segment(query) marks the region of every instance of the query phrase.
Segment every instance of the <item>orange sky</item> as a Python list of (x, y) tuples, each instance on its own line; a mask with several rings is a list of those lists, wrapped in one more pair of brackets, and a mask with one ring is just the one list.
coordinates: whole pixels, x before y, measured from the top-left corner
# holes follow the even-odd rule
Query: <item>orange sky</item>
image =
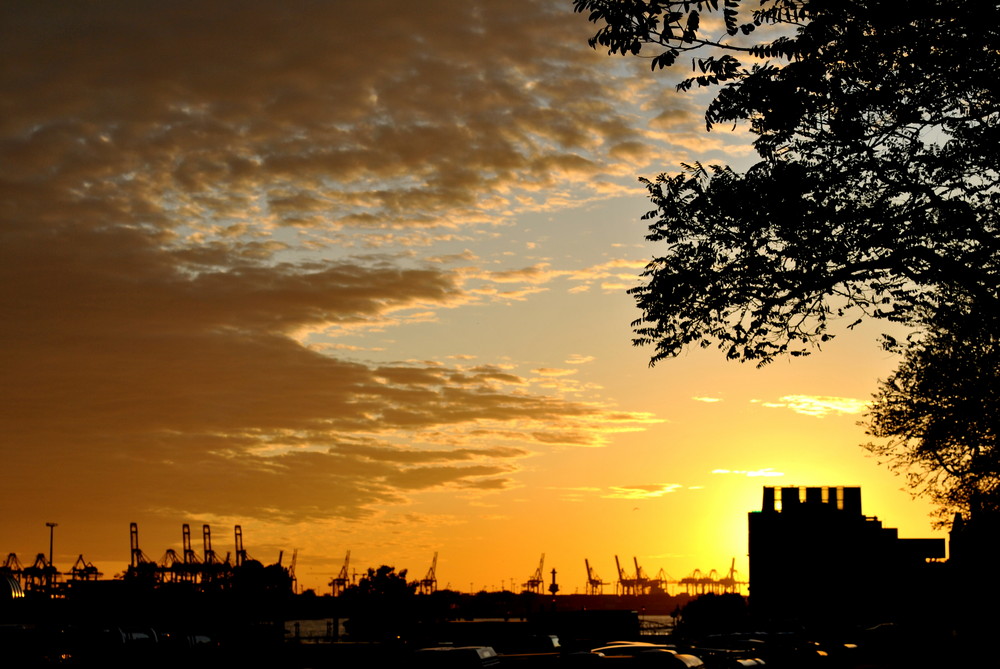
[(439, 583), (462, 590), (524, 582), (545, 553), (565, 592), (583, 591), (585, 557), (607, 582), (613, 579), (614, 557), (680, 578), (696, 568), (726, 570), (733, 556), (745, 576), (745, 512), (759, 506), (761, 485), (863, 485), (865, 509), (910, 536), (930, 536), (927, 503), (911, 501), (898, 480), (864, 455), (858, 421), (875, 383), (896, 365), (876, 344), (874, 327), (843, 334), (819, 355), (758, 369), (725, 363), (717, 351), (696, 351), (649, 369), (648, 352), (631, 348), (629, 323), (637, 315), (626, 291), (655, 249), (643, 241), (646, 195), (636, 180), (693, 160), (746, 163), (749, 135), (741, 129), (705, 134), (698, 98), (672, 91), (683, 70), (650, 75), (647, 60), (609, 58), (586, 47), (592, 28), (565, 0), (379, 2), (7, 2), (0, 10), (0, 370), (0, 430), (5, 468), (0, 549), (28, 561), (48, 547), (47, 521), (57, 522), (55, 562), (67, 570), (80, 552), (111, 576), (128, 562), (128, 522), (139, 522), (142, 549), (154, 559), (180, 544), (181, 523), (212, 523), (217, 553), (232, 550), (232, 524), (241, 523), (250, 555), (268, 563), (297, 548), (299, 582), (323, 592), (349, 549), (358, 570), (388, 562), (422, 576), (437, 550)]

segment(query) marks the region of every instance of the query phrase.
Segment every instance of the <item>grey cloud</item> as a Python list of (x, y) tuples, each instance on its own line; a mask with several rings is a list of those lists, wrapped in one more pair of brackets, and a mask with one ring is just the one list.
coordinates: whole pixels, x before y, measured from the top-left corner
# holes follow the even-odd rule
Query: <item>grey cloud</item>
[(618, 118), (613, 88), (589, 66), (601, 58), (581, 46), (586, 30), (568, 8), (539, 0), (515, 0), (515, 6), (436, 0), (415, 4), (386, 1), (345, 3), (148, 2), (134, 1), (93, 4), (18, 3), (6, 7), (0, 29), (0, 57), (12, 65), (0, 79), (1, 150), (19, 167), (8, 183), (35, 188), (43, 195), (74, 201), (80, 210), (93, 206), (92, 216), (129, 221), (141, 217), (160, 225), (177, 224), (177, 212), (242, 218), (263, 200), (278, 219), (297, 224), (320, 219), (362, 225), (367, 215), (372, 222), (433, 220), (507, 185), (533, 180), (550, 184), (553, 170), (601, 171), (601, 146), (639, 138), (637, 131)]
[(511, 471), (510, 467), (491, 465), (479, 465), (462, 467), (448, 466), (432, 466), (403, 469), (392, 474), (387, 480), (394, 486), (404, 490), (414, 490), (423, 489), (445, 485), (451, 483), (459, 483), (469, 486), (469, 477), (494, 477), (499, 474)]

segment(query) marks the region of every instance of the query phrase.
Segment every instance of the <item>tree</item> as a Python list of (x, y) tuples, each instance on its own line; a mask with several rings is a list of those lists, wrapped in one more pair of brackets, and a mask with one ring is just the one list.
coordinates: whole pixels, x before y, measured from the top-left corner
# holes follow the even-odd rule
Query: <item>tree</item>
[[(693, 346), (722, 348), (729, 359), (766, 364), (781, 355), (805, 355), (833, 335), (828, 324), (841, 317), (851, 326), (868, 317), (909, 325), (914, 333), (906, 343), (889, 342), (889, 348), (902, 353), (900, 369), (881, 386), (868, 417), (869, 434), (887, 440), (867, 447), (885, 463), (907, 476), (913, 492), (929, 496), (946, 511), (1000, 512), (1000, 453), (996, 448), (997, 320), (986, 316), (998, 311), (1000, 160), (1000, 104), (995, 74), (1000, 70), (1000, 4), (959, 0), (915, 0), (901, 4), (867, 0), (763, 0), (751, 11), (743, 0), (667, 2), (661, 0), (574, 0), (575, 8), (601, 26), (589, 43), (612, 54), (648, 56), (653, 70), (672, 66), (690, 52), (697, 73), (677, 88), (713, 87), (717, 94), (704, 113), (707, 126), (746, 123), (753, 134), (759, 160), (742, 174), (726, 166), (683, 165), (681, 172), (644, 181), (653, 204), (648, 238), (664, 248), (647, 266), (643, 284), (631, 290), (642, 313), (634, 323), (634, 344), (652, 346), (651, 365)], [(721, 17), (721, 29), (707, 21)]]
[(345, 589), (342, 596), (349, 612), (345, 628), (352, 638), (358, 640), (379, 640), (398, 639), (407, 635), (415, 624), (416, 613), (413, 607), (417, 583), (406, 583), (407, 569), (396, 572), (393, 566), (382, 565), (376, 569), (370, 567), (357, 584)]
[(406, 579), (407, 573), (406, 569), (396, 572), (394, 566), (382, 565), (376, 569), (369, 567), (366, 574), (360, 580), (356, 587), (358, 596), (365, 598), (373, 598), (389, 602), (402, 600), (414, 595), (416, 588), (416, 583), (408, 583)]
[[(720, 123), (748, 123), (760, 161), (741, 174), (725, 166), (684, 165), (681, 173), (644, 181), (653, 204), (648, 240), (664, 243), (664, 252), (647, 265), (644, 284), (631, 290), (643, 315), (633, 323), (636, 345), (652, 345), (651, 365), (692, 345), (720, 347), (730, 359), (766, 364), (782, 354), (803, 355), (834, 335), (827, 329), (831, 320), (877, 318), (919, 326), (934, 312), (938, 295), (947, 294), (986, 312), (997, 307), (998, 234), (1000, 109), (995, 78), (1000, 66), (998, 3), (932, 0), (886, 3), (875, 0), (764, 0), (749, 14), (739, 0), (691, 2), (652, 0), (574, 0), (575, 8), (602, 26), (590, 42), (615, 54), (649, 55), (653, 69), (671, 66), (686, 52), (695, 52), (698, 74), (677, 87), (718, 86), (718, 92), (705, 114), (709, 129)], [(704, 36), (703, 25), (720, 12), (726, 35), (718, 39)], [(771, 32), (769, 41), (752, 41), (763, 27)]]
[(884, 440), (864, 447), (897, 472), (906, 476), (911, 489), (930, 498), (940, 506), (944, 520), (955, 510), (973, 518), (1000, 512), (1000, 397), (996, 394), (1000, 375), (1000, 333), (996, 317), (989, 314), (971, 314), (967, 304), (939, 300), (940, 304), (933, 315), (934, 327), (927, 336), (904, 344), (903, 360), (895, 373), (881, 384), (866, 419), (869, 435)]

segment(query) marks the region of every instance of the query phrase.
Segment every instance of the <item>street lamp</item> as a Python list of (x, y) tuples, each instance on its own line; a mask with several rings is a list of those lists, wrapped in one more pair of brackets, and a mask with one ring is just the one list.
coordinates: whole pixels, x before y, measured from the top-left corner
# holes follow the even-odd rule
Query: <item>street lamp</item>
[(47, 522), (46, 525), (50, 531), (50, 540), (48, 562), (47, 577), (48, 587), (51, 588), (53, 583), (55, 570), (53, 563), (53, 545), (54, 529), (57, 525), (57, 523), (51, 522)]
[(52, 565), (53, 557), (53, 541), (54, 529), (57, 525), (57, 523), (51, 522), (47, 522), (46, 525), (50, 530), (50, 540), (49, 553), (48, 557), (50, 566)]

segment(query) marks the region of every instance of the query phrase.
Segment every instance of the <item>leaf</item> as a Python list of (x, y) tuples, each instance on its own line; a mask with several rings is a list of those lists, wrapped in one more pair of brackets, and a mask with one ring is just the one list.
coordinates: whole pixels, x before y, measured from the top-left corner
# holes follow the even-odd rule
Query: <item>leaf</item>
[(668, 50), (654, 57), (651, 61), (651, 69), (654, 70), (672, 66), (676, 60), (678, 53), (674, 50)]
[(700, 22), (700, 14), (696, 11), (691, 11), (688, 15), (687, 24), (687, 28), (692, 34), (697, 32), (699, 28)]

